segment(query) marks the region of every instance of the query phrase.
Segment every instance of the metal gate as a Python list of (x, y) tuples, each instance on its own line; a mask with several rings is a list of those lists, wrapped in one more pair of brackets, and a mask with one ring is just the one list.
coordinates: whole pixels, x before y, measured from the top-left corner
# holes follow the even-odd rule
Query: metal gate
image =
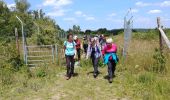
[(25, 53), (26, 51), (26, 62), (25, 60), (26, 65), (31, 66), (36, 66), (41, 64), (45, 64), (54, 63), (55, 55), (54, 51), (55, 49), (54, 50), (55, 46), (53, 45), (41, 45), (39, 46), (25, 46), (26, 50)]

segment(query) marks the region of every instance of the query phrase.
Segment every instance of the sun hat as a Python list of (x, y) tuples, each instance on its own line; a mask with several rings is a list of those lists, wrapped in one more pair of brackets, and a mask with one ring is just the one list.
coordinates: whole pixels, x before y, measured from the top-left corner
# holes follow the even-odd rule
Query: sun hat
[(77, 36), (75, 34), (74, 39), (75, 40), (77, 40)]
[(113, 42), (112, 38), (108, 38), (107, 40), (106, 38), (106, 43), (112, 43)]

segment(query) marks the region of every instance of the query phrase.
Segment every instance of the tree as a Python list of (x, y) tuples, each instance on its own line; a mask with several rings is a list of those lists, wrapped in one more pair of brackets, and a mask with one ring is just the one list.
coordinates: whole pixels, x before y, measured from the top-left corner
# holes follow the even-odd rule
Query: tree
[(19, 12), (26, 13), (30, 6), (30, 4), (26, 1), (28, 0), (15, 0), (16, 6), (17, 11)]
[(7, 27), (6, 23), (7, 24), (9, 20), (10, 12), (6, 4), (4, 4), (6, 3), (0, 0), (0, 27), (1, 27), (0, 31), (0, 35), (4, 35), (4, 33), (8, 33)]
[(40, 18), (44, 18), (45, 14), (41, 8), (39, 11), (39, 16)]
[(73, 33), (78, 34), (79, 34), (79, 33), (81, 30), (79, 25), (73, 25)]
[(91, 34), (92, 31), (91, 30), (87, 30), (86, 29), (85, 34)]

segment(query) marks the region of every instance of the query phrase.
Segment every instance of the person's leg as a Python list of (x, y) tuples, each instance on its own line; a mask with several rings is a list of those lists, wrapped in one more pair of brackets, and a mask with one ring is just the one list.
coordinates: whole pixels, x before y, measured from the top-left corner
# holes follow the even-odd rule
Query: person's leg
[(98, 68), (98, 63), (99, 59), (97, 58), (95, 58), (94, 61), (94, 73), (97, 74), (99, 73)]
[(86, 46), (87, 45), (83, 44), (84, 53), (86, 54)]
[(71, 67), (70, 74), (73, 75), (74, 75), (74, 64), (75, 60), (74, 62), (74, 56), (70, 56)]
[(94, 78), (96, 78), (98, 74), (98, 60), (99, 59), (95, 58), (95, 56), (92, 56), (92, 61), (94, 70), (93, 74)]
[(116, 65), (115, 61), (112, 61), (112, 68), (113, 76), (112, 74), (113, 78), (115, 75)]
[(70, 77), (70, 57), (68, 56), (66, 56), (66, 63), (67, 71), (66, 76), (69, 77)]
[(77, 49), (78, 61), (80, 61), (80, 49), (81, 48)]
[(108, 64), (108, 71), (109, 81), (111, 84), (113, 76), (113, 75), (112, 69), (113, 70), (112, 66), (113, 68), (112, 63), (109, 59)]
[(85, 44), (85, 52), (87, 55), (88, 44)]

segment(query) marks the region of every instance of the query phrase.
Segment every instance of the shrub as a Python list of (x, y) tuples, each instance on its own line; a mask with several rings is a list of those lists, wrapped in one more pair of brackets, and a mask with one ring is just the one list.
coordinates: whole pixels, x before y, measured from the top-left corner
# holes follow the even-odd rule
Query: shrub
[(154, 39), (158, 37), (158, 32), (155, 30), (150, 30), (147, 32), (134, 32), (133, 34), (133, 38), (137, 39), (148, 40)]
[(163, 52), (162, 54), (160, 50), (156, 48), (155, 51), (155, 52), (153, 56), (153, 57), (155, 61), (153, 65), (153, 70), (154, 72), (158, 72), (161, 73), (166, 72), (166, 68), (165, 63), (166, 65), (166, 59), (164, 55), (163, 56)]

